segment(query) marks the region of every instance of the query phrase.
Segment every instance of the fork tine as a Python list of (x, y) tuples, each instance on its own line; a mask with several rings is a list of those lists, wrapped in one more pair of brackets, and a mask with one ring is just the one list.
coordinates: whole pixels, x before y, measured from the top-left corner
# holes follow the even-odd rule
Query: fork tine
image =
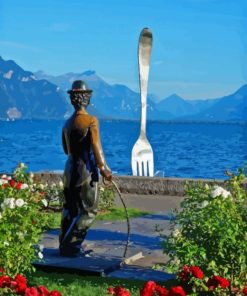
[(136, 176), (138, 175), (138, 168), (137, 161), (132, 161), (132, 173), (135, 177)]
[(149, 176), (152, 177), (154, 176), (154, 165), (153, 160), (149, 160), (151, 161), (148, 161), (149, 171)]
[(144, 176), (148, 176), (148, 162), (143, 162), (143, 166)]
[(143, 176), (142, 164), (142, 160), (141, 162), (138, 162), (139, 172), (139, 176)]

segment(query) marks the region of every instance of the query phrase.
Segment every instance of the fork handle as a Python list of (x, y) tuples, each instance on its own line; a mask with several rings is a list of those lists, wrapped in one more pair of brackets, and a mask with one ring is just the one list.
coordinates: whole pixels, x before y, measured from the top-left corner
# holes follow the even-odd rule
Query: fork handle
[(147, 28), (144, 28), (141, 33), (139, 39), (138, 51), (139, 73), (140, 90), (141, 98), (141, 127), (140, 136), (144, 138), (146, 138), (146, 120), (147, 98), (147, 89), (148, 83), (149, 67), (152, 45), (152, 35), (151, 31)]

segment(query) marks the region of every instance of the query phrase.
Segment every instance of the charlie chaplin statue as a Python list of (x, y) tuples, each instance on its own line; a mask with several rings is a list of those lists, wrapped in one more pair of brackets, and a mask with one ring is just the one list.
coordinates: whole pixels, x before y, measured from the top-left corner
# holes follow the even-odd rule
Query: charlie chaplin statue
[(85, 82), (80, 80), (75, 80), (72, 85), (72, 89), (68, 91), (71, 102), (75, 110), (72, 116), (68, 119), (63, 128), (62, 133), (62, 141), (64, 151), (68, 156), (64, 172), (64, 200), (61, 225), (61, 230), (59, 239), (60, 245), (59, 247), (61, 256), (75, 256), (83, 254), (83, 250), (81, 245), (86, 235), (88, 229), (94, 220), (97, 213), (98, 197), (97, 183), (99, 180), (99, 172), (106, 180), (111, 181), (112, 177), (112, 172), (107, 166), (101, 144), (97, 118), (88, 114), (86, 110), (90, 102), (92, 91), (87, 86)]

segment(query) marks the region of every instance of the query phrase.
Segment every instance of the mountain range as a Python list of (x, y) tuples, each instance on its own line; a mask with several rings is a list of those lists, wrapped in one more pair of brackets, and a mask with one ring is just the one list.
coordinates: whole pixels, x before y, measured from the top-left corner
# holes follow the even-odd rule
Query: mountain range
[[(72, 73), (72, 72), (57, 76), (53, 76), (40, 71), (34, 73), (24, 70), (12, 60), (5, 60), (0, 57), (0, 119), (63, 119), (68, 117), (73, 111), (69, 101), (67, 90), (70, 89), (73, 81), (78, 79), (85, 80), (91, 89), (93, 89), (93, 94), (88, 111), (92, 114), (100, 118), (115, 119), (139, 120), (140, 116), (140, 95), (124, 85), (118, 84), (111, 85), (98, 76), (95, 71), (90, 70), (80, 73)], [(147, 102), (147, 118), (151, 120), (172, 120), (195, 121), (247, 121), (247, 85), (244, 85), (232, 94), (220, 98), (200, 100), (186, 100), (175, 94), (158, 101), (156, 95), (148, 95)]]

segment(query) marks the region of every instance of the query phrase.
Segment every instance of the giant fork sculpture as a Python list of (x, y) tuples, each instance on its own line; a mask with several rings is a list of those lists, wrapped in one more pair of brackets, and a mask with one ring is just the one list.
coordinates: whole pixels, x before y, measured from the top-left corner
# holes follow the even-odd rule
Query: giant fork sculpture
[(141, 126), (140, 133), (139, 137), (132, 150), (132, 157), (131, 162), (132, 168), (132, 172), (134, 176), (154, 176), (154, 170), (153, 151), (151, 146), (146, 136), (146, 117), (147, 97), (147, 93), (148, 79), (150, 58), (152, 46), (152, 33), (148, 28), (144, 28), (140, 34), (138, 50), (139, 74), (140, 89), (141, 99)]

